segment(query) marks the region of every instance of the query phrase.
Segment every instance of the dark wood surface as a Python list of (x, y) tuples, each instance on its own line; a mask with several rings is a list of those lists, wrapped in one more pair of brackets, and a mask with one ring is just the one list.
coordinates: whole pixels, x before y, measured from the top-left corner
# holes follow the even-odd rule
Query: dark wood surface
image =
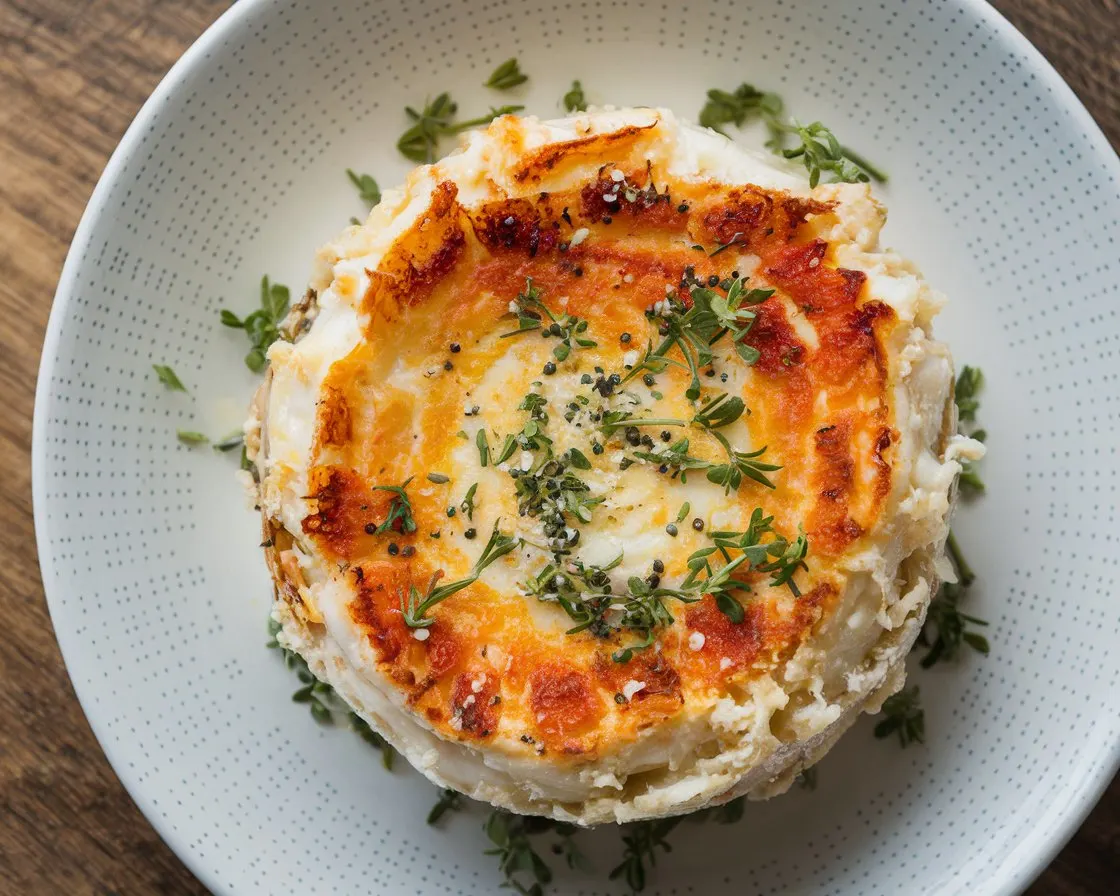
[[(51, 628), (41, 588), (33, 534), (29, 462), (34, 385), (42, 337), (59, 271), (79, 216), (108, 157), (138, 108), (176, 58), (230, 3), (221, 0), (0, 0), (0, 314), (0, 376), (6, 407), (0, 418), (0, 520), (0, 627), (0, 801), (0, 894), (138, 895), (206, 893), (162, 842), (122, 789), (100, 751), (74, 697)], [(1120, 145), (1120, 4), (1115, 0), (999, 0), (995, 5), (1033, 41), (1071, 84), (1116, 147)], [(1100, 896), (1120, 892), (1120, 782), (1118, 778), (1080, 831), (1029, 892), (1062, 896)]]

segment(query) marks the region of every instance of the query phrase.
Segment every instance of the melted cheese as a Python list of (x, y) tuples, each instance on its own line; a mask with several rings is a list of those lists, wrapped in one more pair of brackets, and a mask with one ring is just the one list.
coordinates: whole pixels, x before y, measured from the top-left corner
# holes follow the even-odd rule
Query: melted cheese
[[(928, 329), (940, 302), (910, 265), (876, 245), (884, 214), (863, 185), (822, 186), (810, 193), (796, 175), (659, 110), (619, 110), (548, 122), (506, 117), (470, 137), (460, 153), (418, 171), (320, 255), (314, 323), (296, 344), (274, 344), (261, 443), (261, 504), (268, 526), (301, 562), (275, 564), (285, 640), (432, 780), (509, 808), (589, 823), (686, 811), (745, 792), (768, 794), (821, 755), (858, 712), (901, 684), (901, 663), (924, 616), (948, 522), (958, 458), (976, 446), (950, 438), (952, 359)], [(744, 623), (733, 624), (710, 600), (668, 606), (675, 620), (628, 663), (613, 662), (611, 652), (636, 640), (631, 632), (566, 634), (573, 622), (558, 603), (528, 595), (524, 584), (552, 558), (540, 515), (520, 513), (515, 478), (544, 454), (518, 447), (504, 463), (494, 463), (504, 439), (531, 419), (518, 403), (530, 392), (542, 396), (553, 456), (579, 449), (593, 467), (578, 474), (597, 501), (586, 524), (565, 517), (575, 555), (585, 564), (608, 565), (615, 594), (662, 563), (664, 583), (677, 584), (713, 529), (742, 531), (755, 507), (764, 507), (782, 533), (810, 532), (809, 569), (796, 574), (799, 597), (754, 575)], [(691, 421), (687, 371), (672, 365), (648, 385), (638, 376), (604, 396), (587, 381), (628, 370), (659, 337), (647, 315), (691, 266), (702, 280), (736, 271), (753, 287), (773, 289), (747, 339), (762, 355), (753, 367), (742, 362), (727, 338), (714, 346), (713, 376), (701, 376), (705, 399), (722, 392), (742, 397), (752, 412), (721, 431), (739, 452), (765, 448), (775, 489), (749, 481), (730, 492), (694, 470), (686, 482), (637, 457), (622, 432), (600, 433), (595, 415), (616, 410), (685, 422), (641, 429), (659, 449), (687, 435), (690, 454), (720, 464), (721, 444)], [(417, 633), (402, 623), (400, 598), (438, 572), (448, 581), (465, 577), (494, 526), (521, 540), (520, 546), (430, 613), (436, 624)], [(584, 318), (593, 346), (576, 346), (560, 361), (540, 331), (504, 336), (518, 325), (508, 310), (530, 276), (550, 312)], [(376, 533), (392, 495), (378, 487), (406, 483), (417, 533)], [(666, 199), (613, 201), (618, 183), (668, 192)], [(740, 244), (714, 257), (693, 248), (698, 244)], [(474, 484), (473, 519), (460, 505)], [(490, 447), (485, 465), (477, 441), (481, 431)]]

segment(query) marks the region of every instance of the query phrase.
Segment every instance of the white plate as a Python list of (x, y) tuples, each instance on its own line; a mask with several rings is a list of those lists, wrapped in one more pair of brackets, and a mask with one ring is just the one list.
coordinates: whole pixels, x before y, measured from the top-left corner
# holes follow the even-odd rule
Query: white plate
[[(423, 823), (434, 793), (414, 772), (384, 773), (371, 749), (346, 731), (319, 728), (289, 697), (294, 683), (263, 641), (269, 591), (255, 520), (233, 480), (231, 459), (177, 445), (176, 427), (220, 434), (237, 427), (255, 379), (243, 366), (244, 335), (218, 326), (218, 308), (250, 309), (262, 272), (299, 290), (317, 246), (363, 209), (343, 172), (348, 165), (393, 184), (407, 169), (393, 147), (408, 105), (449, 88), (467, 115), (508, 100), (479, 86), (495, 64), (516, 53), (532, 80), (514, 95), (532, 111), (554, 116), (572, 77), (580, 77), (593, 103), (662, 104), (694, 116), (709, 86), (732, 88), (744, 79), (781, 92), (801, 120), (819, 118), (890, 172), (888, 242), (906, 251), (953, 301), (938, 323), (962, 362), (980, 363), (989, 379), (981, 417), (991, 434), (987, 497), (961, 514), (958, 529), (980, 574), (975, 612), (991, 620), (992, 655), (917, 675), (926, 704), (928, 745), (903, 751), (860, 724), (820, 766), (820, 787), (750, 807), (737, 827), (681, 825), (650, 893), (1007, 893), (1019, 890), (1057, 853), (1113, 774), (1120, 758), (1120, 558), (1120, 397), (1120, 164), (1080, 104), (1039, 55), (990, 8), (970, 0), (887, 3), (830, 2), (539, 4), (525, 0), (326, 4), (241, 0), (182, 58), (143, 109), (110, 162), (75, 237), (51, 316), (38, 388), (34, 438), (34, 486), (38, 543), (51, 613), (79, 698), (118, 775), (159, 832), (207, 885), (219, 893), (494, 893), (499, 881), (475, 812), (434, 831)], [(621, 892), (604, 878), (617, 859), (617, 831), (581, 835), (599, 870), (563, 878), (555, 893)], [(168, 393), (152, 375), (152, 363), (171, 363), (192, 393)]]

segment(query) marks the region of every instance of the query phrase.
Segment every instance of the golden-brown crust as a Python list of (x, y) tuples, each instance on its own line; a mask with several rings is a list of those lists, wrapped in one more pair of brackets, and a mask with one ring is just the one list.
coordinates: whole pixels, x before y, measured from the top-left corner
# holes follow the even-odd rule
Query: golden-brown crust
[[(806, 222), (832, 213), (833, 205), (752, 187), (727, 188), (650, 180), (646, 166), (625, 168), (625, 184), (643, 184), (636, 201), (604, 201), (617, 177), (604, 168), (593, 179), (568, 191), (463, 207), (453, 183), (438, 184), (429, 209), (392, 247), (374, 272), (362, 307), (371, 317), (362, 345), (334, 365), (321, 391), (304, 531), (326, 558), (347, 565), (356, 594), (349, 614), (372, 648), (385, 678), (395, 683), (408, 705), (444, 737), (480, 742), (503, 730), (531, 750), (584, 760), (596, 756), (605, 732), (622, 741), (676, 716), (692, 697), (762, 673), (802, 644), (839, 593), (827, 576), (827, 560), (848, 550), (876, 523), (889, 490), (894, 432), (884, 336), (897, 322), (893, 310), (865, 295), (866, 275), (831, 264), (829, 247)], [(521, 594), (500, 594), (478, 581), (439, 606), (424, 641), (402, 621), (402, 602), (413, 584), (422, 590), (440, 564), (438, 534), (455, 497), (439, 486), (411, 498), (417, 532), (374, 532), (388, 516), (393, 495), (373, 488), (441, 469), (457, 442), (449, 422), (461, 414), (463, 390), (479, 379), (492, 359), (483, 349), (456, 357), (442, 386), (426, 395), (422, 406), (382, 385), (376, 371), (399, 353), (399, 333), (408, 332), (410, 352), (441, 365), (449, 343), (474, 344), (505, 328), (506, 305), (530, 276), (546, 295), (564, 295), (568, 312), (589, 320), (598, 340), (617, 343), (621, 332), (645, 332), (644, 312), (690, 269), (700, 279), (729, 276), (737, 254), (696, 252), (695, 243), (733, 244), (760, 257), (759, 271), (779, 293), (762, 303), (747, 342), (759, 351), (748, 398), (751, 443), (768, 446), (803, 487), (770, 492), (748, 481), (737, 498), (746, 506), (764, 504), (790, 533), (804, 520), (819, 574), (799, 601), (773, 595), (760, 575), (742, 623), (734, 623), (707, 597), (678, 611), (678, 623), (662, 634), (658, 647), (621, 664), (609, 658), (616, 643), (587, 632), (563, 636), (562, 659), (553, 635), (537, 631)], [(603, 149), (599, 138), (554, 146), (525, 160), (514, 177), (523, 181)], [(815, 331), (815, 344), (798, 333), (795, 316)], [(711, 649), (690, 649), (689, 635), (699, 634)], [(619, 146), (634, 138), (638, 130), (616, 139)]]

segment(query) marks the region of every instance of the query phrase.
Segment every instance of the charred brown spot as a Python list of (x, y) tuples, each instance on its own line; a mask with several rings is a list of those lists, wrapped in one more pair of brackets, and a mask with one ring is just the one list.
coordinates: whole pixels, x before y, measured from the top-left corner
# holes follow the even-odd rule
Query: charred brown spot
[(358, 583), (356, 595), (349, 605), (349, 611), (351, 618), (365, 634), (369, 643), (375, 650), (380, 661), (390, 663), (396, 661), (410, 641), (410, 633), (399, 610), (400, 594), (409, 584), (407, 573), (401, 571), (397, 565), (384, 562), (369, 562), (362, 565), (363, 575)]
[[(471, 222), (476, 236), (482, 244), (492, 251), (503, 249), (524, 251), (532, 258), (540, 252), (550, 250), (558, 243), (556, 231), (533, 203), (523, 199), (516, 199), (486, 204), (471, 213)], [(547, 194), (540, 201), (546, 203)]]
[(849, 504), (852, 491), (855, 466), (851, 448), (852, 426), (850, 420), (845, 419), (814, 434), (814, 445), (817, 497), (809, 518), (810, 540), (816, 551), (826, 554), (838, 554), (863, 533), (862, 527), (849, 516)]
[(449, 275), (464, 252), (466, 238), (462, 223), (463, 211), (456, 199), (458, 188), (454, 183), (448, 181), (439, 183), (433, 191), (429, 208), (393, 245), (375, 271), (369, 271), (370, 285), (363, 302), (363, 309), (367, 311), (379, 310), (386, 314), (419, 303), (430, 296), (436, 285)]
[(343, 446), (351, 439), (351, 416), (344, 392), (328, 384), (323, 387), (317, 410), (317, 436), (322, 446)]
[(575, 163), (607, 151), (619, 151), (629, 144), (635, 143), (645, 132), (657, 126), (658, 120), (648, 125), (630, 125), (606, 134), (600, 134), (552, 144), (530, 153), (513, 171), (513, 180), (519, 183), (539, 180), (562, 163), (571, 162)]
[(754, 369), (770, 375), (786, 374), (790, 368), (802, 362), (806, 350), (787, 319), (785, 309), (773, 298), (763, 303), (756, 311), (758, 315), (744, 342), (758, 350), (760, 356)]
[(814, 314), (855, 305), (866, 279), (864, 272), (829, 268), (824, 262), (828, 246), (823, 240), (816, 240), (809, 243), (789, 246), (777, 252), (764, 272), (773, 282), (786, 291), (803, 310), (810, 308)]
[(499, 692), (499, 679), (493, 671), (474, 670), (462, 673), (456, 677), (452, 690), (451, 705), (451, 716), (459, 720), (462, 732), (472, 734), (481, 738), (489, 737), (497, 729), (501, 710), (501, 703), (492, 700)]
[[(695, 660), (706, 666), (709, 677), (720, 677), (726, 672), (747, 668), (755, 661), (762, 647), (762, 607), (754, 601), (747, 604), (743, 621), (737, 624), (732, 622), (718, 607), (710, 594), (698, 602), (689, 605), (685, 613), (685, 621), (688, 629), (703, 634), (705, 639), (702, 654)], [(725, 657), (730, 664), (721, 664)]]
[(832, 209), (832, 204), (770, 192), (749, 186), (730, 190), (725, 198), (708, 208), (700, 217), (698, 235), (702, 239), (716, 242), (722, 245), (733, 244), (755, 251), (772, 244), (782, 244), (792, 239), (810, 214), (824, 214)]
[(598, 698), (592, 688), (589, 676), (568, 665), (557, 662), (539, 666), (533, 670), (529, 678), (530, 703), (538, 729), (547, 734), (564, 736), (581, 733), (597, 722), (602, 713)]

